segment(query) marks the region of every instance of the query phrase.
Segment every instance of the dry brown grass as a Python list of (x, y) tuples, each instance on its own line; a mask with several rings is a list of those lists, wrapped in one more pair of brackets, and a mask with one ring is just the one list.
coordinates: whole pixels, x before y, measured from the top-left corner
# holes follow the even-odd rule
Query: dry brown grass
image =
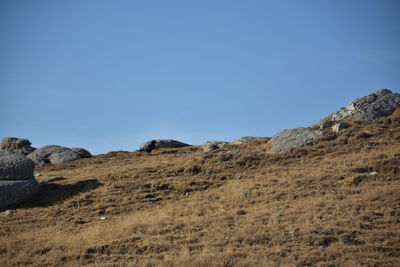
[[(17, 209), (10, 217), (0, 218), (0, 254), (2, 266), (24, 265), (45, 266), (133, 266), (374, 266), (400, 266), (400, 121), (389, 117), (371, 123), (350, 122), (350, 127), (337, 134), (328, 132), (314, 144), (279, 155), (271, 155), (264, 150), (265, 142), (232, 146), (210, 153), (204, 153), (197, 147), (156, 151), (149, 155), (142, 153), (112, 153), (65, 164), (40, 167), (35, 171), (43, 175), (40, 179), (61, 175), (67, 179), (47, 185), (39, 196)], [(370, 175), (373, 170), (378, 175)]]

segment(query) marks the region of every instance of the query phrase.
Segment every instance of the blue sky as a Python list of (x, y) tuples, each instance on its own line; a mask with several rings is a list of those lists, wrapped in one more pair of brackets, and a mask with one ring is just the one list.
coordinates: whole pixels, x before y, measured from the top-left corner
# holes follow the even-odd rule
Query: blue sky
[(350, 1), (310, 0), (243, 1), (235, 0), (169, 1), (39, 0), (0, 0), (0, 137), (11, 136), (27, 138), (37, 147), (49, 144), (84, 147), (97, 154), (113, 150), (133, 150), (148, 139), (171, 138), (194, 144), (200, 144), (209, 140), (232, 140), (241, 136), (270, 136), (284, 129), (309, 125), (352, 100), (382, 88), (388, 88), (399, 93), (400, 80), (400, 0), (354, 0)]

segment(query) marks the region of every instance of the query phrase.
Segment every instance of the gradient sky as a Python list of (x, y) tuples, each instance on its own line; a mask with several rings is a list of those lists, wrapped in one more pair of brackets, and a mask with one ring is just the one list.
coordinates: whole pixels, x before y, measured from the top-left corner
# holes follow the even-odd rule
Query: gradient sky
[(180, 1), (64, 0), (0, 0), (0, 138), (7, 136), (27, 138), (37, 147), (49, 144), (84, 147), (97, 154), (113, 150), (133, 150), (149, 139), (170, 138), (193, 144), (200, 144), (209, 140), (232, 140), (241, 136), (270, 136), (284, 129), (309, 125), (353, 100), (384, 87), (399, 93), (400, 82), (400, 1), (396, 0), (288, 0), (262, 1), (222, 0)]

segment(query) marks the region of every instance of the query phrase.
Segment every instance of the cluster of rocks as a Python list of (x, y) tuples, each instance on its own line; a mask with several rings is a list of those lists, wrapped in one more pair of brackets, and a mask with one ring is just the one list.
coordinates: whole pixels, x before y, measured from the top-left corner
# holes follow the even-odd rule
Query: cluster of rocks
[(37, 149), (33, 152), (26, 156), (31, 159), (35, 164), (39, 166), (44, 165), (50, 163), (54, 164), (58, 164), (67, 162), (72, 161), (83, 158), (89, 158), (93, 156), (86, 150), (82, 148), (69, 148), (61, 146), (55, 145), (47, 145)]
[(39, 192), (40, 188), (39, 183), (35, 180), (33, 172), (36, 165), (43, 165), (49, 163), (57, 164), (75, 160), (82, 158), (88, 158), (93, 156), (87, 150), (80, 148), (69, 148), (61, 146), (53, 145), (44, 146), (37, 149), (31, 147), (31, 142), (26, 139), (10, 137), (5, 137), (0, 144), (0, 210), (11, 208), (20, 203), (30, 198)]
[(351, 102), (348, 106), (341, 109), (328, 115), (309, 128), (302, 127), (293, 129), (286, 130), (272, 137), (267, 144), (270, 146), (269, 153), (281, 153), (286, 151), (293, 147), (303, 146), (312, 142), (319, 136), (323, 134), (323, 130), (329, 128), (336, 133), (350, 126), (344, 120), (356, 120), (367, 121), (391, 115), (400, 105), (400, 94), (391, 91), (387, 89), (382, 89), (371, 94)]
[(33, 173), (35, 165), (33, 161), (29, 159), (20, 153), (15, 153), (5, 150), (0, 150), (0, 211), (14, 206), (38, 193), (40, 191), (40, 187), (38, 183), (35, 179)]
[(27, 156), (30, 159), (38, 166), (50, 163), (57, 164), (71, 161), (83, 158), (88, 158), (92, 157), (91, 153), (86, 150), (82, 148), (69, 148), (61, 146), (55, 145), (49, 145), (38, 148), (38, 149), (31, 147), (31, 142), (26, 139), (11, 137), (5, 137), (0, 144), (0, 151), (6, 151), (15, 153)]

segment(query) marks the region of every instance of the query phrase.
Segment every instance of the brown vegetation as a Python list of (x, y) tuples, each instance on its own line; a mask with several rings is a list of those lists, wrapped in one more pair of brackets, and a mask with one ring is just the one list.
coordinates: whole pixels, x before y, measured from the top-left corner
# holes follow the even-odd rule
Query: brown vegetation
[(64, 164), (39, 167), (35, 172), (43, 174), (38, 180), (53, 176), (62, 176), (67, 179), (45, 185), (42, 193), (33, 200), (23, 205), (10, 216), (0, 219), (0, 255), (2, 266), (22, 265), (115, 266), (133, 265), (146, 266), (400, 266), (400, 123), (397, 116), (369, 122), (349, 122), (350, 128), (336, 134), (328, 131), (313, 144), (279, 155), (266, 153), (265, 142), (228, 146), (210, 153), (204, 153), (197, 147), (158, 150), (150, 154), (136, 152), (128, 153), (111, 153)]

